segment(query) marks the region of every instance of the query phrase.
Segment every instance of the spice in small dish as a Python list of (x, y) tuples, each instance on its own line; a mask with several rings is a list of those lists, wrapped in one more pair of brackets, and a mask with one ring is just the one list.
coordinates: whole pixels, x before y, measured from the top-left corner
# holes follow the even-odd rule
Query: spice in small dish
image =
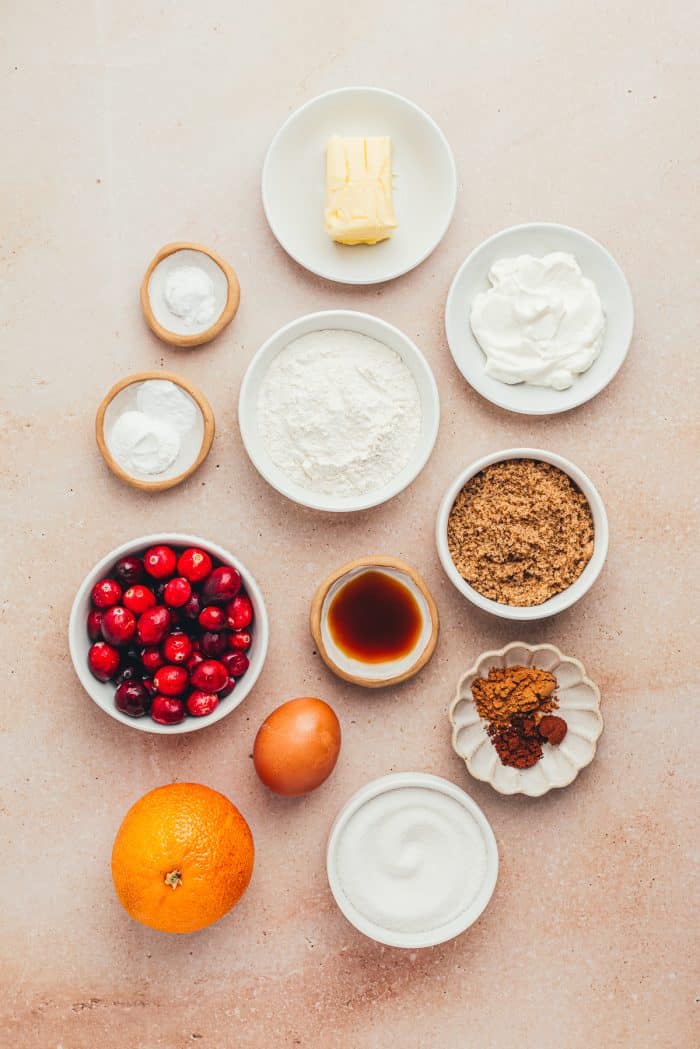
[(551, 672), (537, 667), (510, 666), (506, 667), (491, 667), (486, 678), (476, 678), (471, 687), (472, 696), (480, 717), (488, 723), (488, 734), (502, 764), (519, 769), (530, 768), (543, 757), (543, 743), (560, 744), (568, 731), (565, 719), (550, 713), (559, 707), (556, 696), (557, 680)]
[(156, 480), (184, 471), (197, 456), (202, 445), (203, 429), (202, 413), (193, 398), (183, 389), (171, 381), (153, 379), (127, 386), (106, 411), (104, 431), (107, 448), (119, 467), (132, 477), (142, 480)]
[(512, 459), (491, 464), (470, 479), (458, 495), (450, 512), (447, 525), (447, 538), (450, 555), (461, 577), (480, 594), (498, 603), (519, 607), (540, 605), (567, 588), (581, 575), (593, 554), (594, 544), (594, 523), (588, 500), (565, 472), (545, 462), (528, 459)]

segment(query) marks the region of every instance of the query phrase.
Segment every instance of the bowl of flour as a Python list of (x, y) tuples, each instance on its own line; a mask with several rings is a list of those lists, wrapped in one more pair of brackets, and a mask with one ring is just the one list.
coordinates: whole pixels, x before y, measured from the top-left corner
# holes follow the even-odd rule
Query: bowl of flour
[(355, 311), (333, 310), (306, 315), (281, 328), (264, 343), (249, 365), (240, 390), (239, 422), (244, 445), (256, 469), (274, 488), (293, 501), (310, 508), (334, 512), (351, 512), (379, 505), (400, 492), (417, 477), (431, 454), (439, 424), (439, 394), (430, 367), (414, 343), (397, 328), (371, 315)]

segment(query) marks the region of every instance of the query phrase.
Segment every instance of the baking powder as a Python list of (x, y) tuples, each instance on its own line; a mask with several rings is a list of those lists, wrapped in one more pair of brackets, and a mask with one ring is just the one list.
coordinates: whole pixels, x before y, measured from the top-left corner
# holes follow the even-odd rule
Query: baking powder
[(124, 471), (134, 476), (156, 476), (165, 472), (176, 460), (180, 453), (182, 440), (192, 432), (198, 420), (198, 409), (192, 400), (174, 383), (168, 380), (148, 380), (139, 385), (136, 395), (136, 409), (123, 410), (106, 436), (107, 445), (111, 454)]
[(274, 359), (262, 383), (258, 403), (258, 426), (271, 460), (296, 484), (321, 494), (344, 496), (360, 495), (381, 488), (405, 468), (416, 446), (421, 428), (421, 402), (416, 382), (402, 358), (385, 344), (362, 334), (346, 330), (324, 330), (309, 333), (293, 341)]

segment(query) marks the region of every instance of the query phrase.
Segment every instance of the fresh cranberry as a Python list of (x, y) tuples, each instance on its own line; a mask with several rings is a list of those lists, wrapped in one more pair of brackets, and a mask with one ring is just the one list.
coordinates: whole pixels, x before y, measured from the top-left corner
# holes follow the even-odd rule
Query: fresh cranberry
[(219, 699), (223, 699), (232, 693), (234, 689), (236, 684), (236, 680), (230, 676), (224, 688), (218, 692)]
[(160, 695), (156, 695), (152, 701), (150, 713), (153, 720), (158, 723), (168, 725), (177, 724), (183, 721), (185, 716), (185, 708), (183, 703), (177, 698)]
[(122, 668), (116, 676), (114, 680), (117, 685), (121, 685), (123, 682), (136, 681), (140, 681), (142, 677), (142, 671), (137, 667), (133, 665), (127, 665)]
[(152, 673), (164, 665), (165, 661), (158, 646), (150, 646), (141, 649), (141, 661), (144, 668), (148, 671)]
[(156, 605), (156, 599), (152, 590), (141, 584), (135, 584), (125, 591), (122, 601), (125, 606), (131, 611), (138, 615), (140, 615), (148, 609)]
[(186, 668), (190, 673), (199, 665), (204, 662), (204, 657), (198, 652), (193, 651), (186, 663)]
[(217, 692), (225, 687), (228, 681), (228, 675), (226, 669), (222, 663), (217, 660), (205, 660), (194, 669), (191, 675), (191, 682), (194, 688), (209, 692)]
[(250, 599), (244, 594), (238, 594), (233, 601), (228, 604), (226, 609), (227, 625), (234, 630), (242, 630), (249, 626), (253, 619), (253, 608)]
[(175, 633), (168, 636), (165, 640), (162, 647), (162, 653), (166, 661), (173, 664), (185, 664), (192, 654), (192, 643), (189, 637), (183, 633)]
[(242, 631), (232, 633), (229, 638), (229, 645), (230, 649), (240, 651), (247, 651), (250, 647), (252, 640), (251, 634), (249, 632)]
[(177, 563), (177, 558), (173, 549), (164, 545), (158, 545), (149, 549), (144, 556), (144, 566), (147, 573), (152, 577), (159, 580), (167, 579), (175, 574)]
[(184, 619), (193, 621), (197, 621), (201, 608), (201, 601), (198, 594), (193, 593), (190, 598), (180, 611)]
[(115, 694), (115, 706), (122, 712), (132, 717), (141, 717), (147, 713), (150, 702), (149, 693), (142, 683), (137, 681), (125, 681), (117, 687)]
[(206, 578), (210, 573), (213, 567), (211, 557), (203, 550), (196, 548), (187, 548), (180, 556), (177, 563), (177, 570), (180, 575), (185, 577), (189, 582), (194, 583), (200, 582)]
[(144, 677), (141, 682), (148, 693), (151, 697), (157, 694), (157, 690), (152, 678)]
[(115, 566), (113, 570), (114, 576), (123, 588), (128, 588), (142, 581), (144, 574), (144, 568), (142, 560), (136, 557), (127, 556), (120, 559)]
[(241, 578), (236, 569), (226, 566), (220, 566), (212, 571), (205, 581), (202, 587), (202, 597), (206, 603), (217, 604), (224, 604), (233, 600), (241, 587)]
[(223, 655), (227, 649), (228, 639), (226, 632), (213, 632), (207, 631), (200, 636), (199, 643), (199, 650), (206, 658), (215, 659)]
[(206, 606), (199, 615), (199, 624), (207, 630), (214, 631), (218, 631), (226, 627), (226, 615), (220, 607), (214, 606)]
[(87, 619), (87, 632), (91, 641), (96, 641), (102, 637), (101, 629), (101, 625), (104, 615), (104, 611), (92, 609), (89, 613)]
[(190, 693), (186, 703), (187, 709), (190, 715), (197, 717), (201, 717), (211, 714), (218, 705), (220, 699), (215, 695), (201, 690), (197, 690)]
[(96, 583), (93, 588), (91, 594), (92, 604), (99, 609), (106, 609), (119, 603), (122, 595), (122, 589), (118, 583), (113, 579), (105, 578)]
[(127, 645), (136, 632), (136, 619), (132, 612), (121, 606), (113, 606), (104, 613), (101, 630), (104, 640), (113, 645), (118, 646)]
[(120, 664), (119, 651), (104, 641), (99, 641), (91, 646), (88, 655), (88, 661), (89, 667), (94, 677), (103, 682), (110, 680), (116, 673)]
[(157, 670), (153, 679), (155, 685), (158, 692), (167, 696), (178, 696), (183, 694), (188, 686), (189, 680), (187, 671), (184, 667), (170, 666), (165, 666)]
[(228, 672), (231, 677), (236, 678), (243, 676), (249, 667), (249, 660), (243, 651), (234, 651), (232, 652), (227, 652), (221, 659)]
[(193, 638), (192, 641), (193, 652), (200, 652), (201, 648), (201, 643), (199, 638)]
[(159, 645), (163, 640), (171, 626), (171, 614), (165, 606), (154, 606), (143, 613), (139, 618), (137, 624), (137, 633), (139, 641), (145, 645)]
[(181, 576), (171, 579), (166, 585), (164, 591), (164, 598), (165, 604), (172, 608), (181, 608), (187, 605), (192, 593), (191, 585), (188, 580)]

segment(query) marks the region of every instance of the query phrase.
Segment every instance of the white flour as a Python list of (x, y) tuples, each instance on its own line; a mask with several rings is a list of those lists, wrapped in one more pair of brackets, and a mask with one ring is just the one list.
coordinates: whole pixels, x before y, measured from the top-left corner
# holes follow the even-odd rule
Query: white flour
[(418, 440), (421, 424), (421, 402), (416, 382), (402, 358), (385, 344), (364, 335), (343, 329), (312, 332), (293, 341), (274, 359), (262, 383), (258, 403), (258, 426), (271, 459), (294, 483), (321, 494), (345, 496), (364, 494), (385, 485), (407, 465)]

